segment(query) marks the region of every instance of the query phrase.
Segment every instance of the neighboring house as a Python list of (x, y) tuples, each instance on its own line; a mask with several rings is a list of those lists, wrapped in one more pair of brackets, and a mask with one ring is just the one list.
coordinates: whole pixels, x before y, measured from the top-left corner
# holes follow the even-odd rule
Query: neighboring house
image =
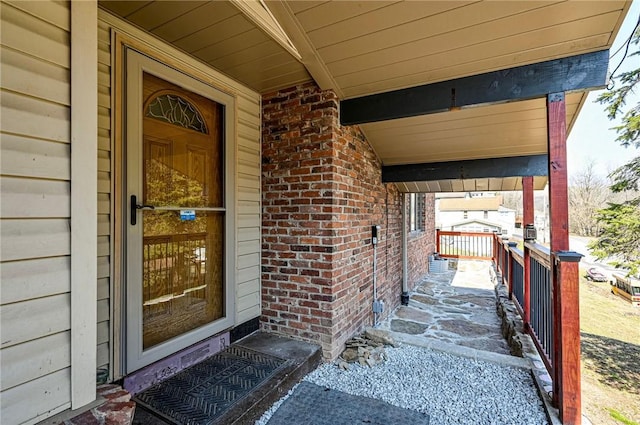
[(442, 230), (477, 232), (496, 232), (507, 235), (513, 235), (516, 223), (516, 211), (502, 206), (502, 196), (480, 197), (448, 198), (436, 200), (436, 227)]
[[(631, 2), (550, 3), (510, 2), (371, 2), (203, 1), (1, 1), (1, 11), (1, 280), (0, 301), (1, 351), (0, 414), (3, 424), (34, 423), (65, 410), (82, 408), (95, 399), (96, 372), (110, 380), (128, 379), (145, 370), (165, 377), (157, 362), (188, 350), (190, 359), (211, 353), (259, 328), (321, 345), (326, 360), (335, 358), (348, 338), (373, 322), (373, 263), (372, 226), (381, 226), (377, 248), (378, 293), (389, 313), (425, 272), (435, 245), (433, 193), (469, 190), (519, 190), (522, 175), (533, 177), (536, 189), (547, 181), (549, 139), (561, 144), (589, 90), (605, 85), (609, 49)], [(410, 200), (406, 193), (425, 193)]]
[(471, 220), (466, 220), (456, 223), (451, 224), (450, 229), (451, 231), (466, 232), (480, 232), (489, 233), (494, 232), (499, 234), (503, 234), (504, 228), (496, 223), (477, 219), (469, 219)]

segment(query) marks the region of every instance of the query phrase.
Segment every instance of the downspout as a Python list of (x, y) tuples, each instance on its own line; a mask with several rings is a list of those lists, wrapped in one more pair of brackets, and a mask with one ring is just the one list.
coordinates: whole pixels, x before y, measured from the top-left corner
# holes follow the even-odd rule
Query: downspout
[(406, 199), (406, 193), (402, 193), (402, 285), (401, 304), (405, 306), (409, 304), (408, 279), (408, 261), (407, 234)]

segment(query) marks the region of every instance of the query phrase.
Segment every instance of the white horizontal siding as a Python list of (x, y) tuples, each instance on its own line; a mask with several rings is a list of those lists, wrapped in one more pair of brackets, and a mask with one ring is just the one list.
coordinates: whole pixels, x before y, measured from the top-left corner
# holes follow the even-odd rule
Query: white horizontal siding
[(97, 277), (99, 280), (104, 278), (108, 278), (110, 274), (110, 269), (109, 256), (99, 256), (97, 262)]
[(240, 227), (260, 227), (260, 221), (261, 217), (259, 213), (255, 213), (251, 211), (244, 210), (243, 212), (239, 214), (238, 223)]
[(98, 323), (108, 320), (109, 314), (109, 303), (107, 299), (105, 299), (97, 301), (97, 313)]
[(50, 102), (3, 90), (1, 103), (2, 127), (3, 131), (15, 134), (24, 135), (42, 139), (67, 143), (70, 139), (70, 111), (68, 106)]
[(111, 229), (110, 225), (109, 216), (105, 215), (98, 215), (98, 236), (106, 236), (110, 235)]
[(99, 20), (98, 27), (98, 145), (98, 175), (97, 179), (98, 191), (98, 227), (97, 268), (98, 310), (97, 324), (98, 328), (97, 353), (97, 367), (114, 372), (112, 376), (120, 375), (118, 371), (114, 371), (110, 362), (111, 356), (109, 349), (110, 328), (111, 324), (110, 316), (111, 272), (111, 239), (108, 235), (110, 229), (112, 204), (111, 189), (112, 185), (111, 176), (112, 165), (111, 160), (111, 77), (111, 39), (109, 27)]
[(260, 258), (260, 254), (259, 252), (257, 253), (253, 253), (245, 255), (242, 255), (238, 256), (238, 269), (241, 269), (240, 270), (252, 267), (256, 264), (259, 264)]
[(6, 176), (12, 176), (66, 180), (70, 180), (70, 145), (66, 143), (58, 143), (10, 134), (2, 134), (2, 155), (0, 159), (2, 174)]
[(97, 349), (97, 369), (103, 369), (108, 368), (110, 361), (110, 344), (107, 342), (100, 344), (98, 344)]
[(3, 64), (2, 84), (4, 89), (9, 89), (45, 100), (64, 105), (70, 105), (70, 85), (68, 69), (24, 54), (3, 46), (0, 50)]
[(70, 366), (70, 353), (67, 347), (70, 340), (70, 331), (65, 331), (7, 348), (2, 351), (1, 363), (3, 371), (0, 381), (0, 386), (3, 392), (8, 389)]
[(0, 293), (0, 303), (1, 305), (70, 292), (70, 258), (65, 256), (40, 259), (31, 259), (4, 263), (0, 269), (0, 280), (2, 284), (2, 289)]
[[(261, 193), (259, 188), (238, 187), (239, 194), (239, 198), (245, 202), (250, 201), (254, 203), (254, 205), (261, 202)], [(251, 213), (255, 214), (255, 211), (252, 209), (248, 210), (242, 210), (246, 213)], [(259, 176), (252, 176), (255, 178), (259, 178)]]
[(237, 257), (236, 322), (241, 323), (259, 316), (261, 311), (260, 265), (261, 239), (261, 174), (260, 103), (259, 99), (249, 99), (241, 97), (238, 100), (238, 137), (237, 180), (237, 221), (238, 225), (237, 242)]
[(21, 0), (3, 0), (7, 3), (31, 15), (38, 17), (41, 21), (50, 23), (68, 32), (70, 29), (70, 21), (69, 6), (64, 1), (48, 1), (32, 2)]
[[(261, 148), (259, 140), (259, 130), (254, 131), (252, 130), (245, 133), (239, 133), (239, 145), (247, 149), (251, 149), (259, 153)], [(254, 139), (254, 137), (258, 137), (258, 140)]]
[[(251, 266), (239, 269), (238, 274), (238, 279), (241, 283), (240, 282), (240, 286), (244, 285), (248, 283), (253, 284), (257, 280), (259, 280), (260, 276), (260, 270), (261, 270), (260, 266), (256, 265), (257, 266)], [(245, 291), (239, 290), (239, 296), (247, 295), (246, 289), (243, 290)]]
[(109, 342), (110, 335), (109, 324), (108, 322), (103, 322), (98, 325), (97, 330), (97, 344), (101, 344)]
[(2, 423), (15, 424), (36, 422), (69, 407), (71, 391), (70, 378), (70, 169), (70, 14), (68, 2), (39, 2), (7, 1), (0, 4), (1, 23), (0, 28), (0, 105), (2, 141), (1, 149), (0, 212), (2, 219), (0, 234), (0, 316), (1, 352), (0, 393)]
[(66, 368), (30, 381), (2, 392), (2, 397), (0, 402), (3, 423), (12, 424), (24, 423), (29, 424), (37, 422), (70, 407), (69, 397), (71, 390), (70, 368)]
[(27, 13), (4, 2), (0, 5), (0, 13), (2, 17), (2, 45), (40, 59), (66, 68), (70, 68), (70, 34), (68, 28), (64, 29), (47, 21), (48, 19), (42, 19), (42, 14), (45, 10), (39, 10), (38, 16)]
[(238, 232), (238, 241), (242, 241), (259, 240), (261, 239), (260, 229), (258, 228), (252, 228), (248, 227), (250, 228), (240, 228)]
[(7, 220), (3, 219), (2, 224), (0, 245), (1, 249), (0, 256), (0, 261), (9, 261), (70, 255), (70, 228), (68, 219), (17, 219)]
[(97, 252), (98, 256), (108, 256), (110, 247), (110, 241), (108, 237), (104, 236), (98, 236), (98, 241)]
[(51, 296), (0, 306), (0, 327), (2, 335), (2, 348), (10, 347), (25, 342), (30, 341), (70, 329), (70, 299), (69, 294), (60, 294)]
[(244, 297), (248, 295), (255, 294), (259, 292), (259, 278), (240, 284), (238, 290), (238, 297), (240, 298)]
[(102, 300), (109, 299), (110, 295), (110, 282), (108, 278), (100, 278), (99, 280), (98, 278), (97, 298), (98, 300)]
[(70, 187), (68, 181), (60, 180), (48, 180), (4, 177), (0, 183), (0, 213), (3, 218), (37, 218), (60, 217), (66, 218), (70, 216)]
[(258, 240), (252, 240), (248, 241), (238, 241), (238, 255), (243, 255), (255, 253), (260, 251), (260, 241)]

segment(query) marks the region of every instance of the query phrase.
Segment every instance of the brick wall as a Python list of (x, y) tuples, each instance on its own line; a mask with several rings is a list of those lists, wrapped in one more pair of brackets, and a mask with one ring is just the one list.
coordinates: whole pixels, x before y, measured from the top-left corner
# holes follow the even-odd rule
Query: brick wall
[[(424, 275), (426, 270), (428, 270), (428, 255), (435, 252), (435, 194), (427, 194), (421, 195), (424, 196), (424, 231), (418, 232), (410, 232), (408, 235), (408, 281), (410, 285), (415, 285)], [(407, 200), (407, 217), (409, 214), (409, 203)], [(427, 253), (422, 256), (421, 253)]]
[[(326, 359), (334, 359), (340, 352), (346, 339), (373, 323), (373, 247), (371, 243), (371, 225), (380, 225), (383, 231), (377, 249), (377, 275), (378, 297), (385, 302), (385, 316), (399, 304), (401, 289), (401, 195), (395, 186), (381, 184), (381, 164), (358, 127), (344, 127), (339, 124), (338, 101), (333, 91), (320, 91), (313, 82), (265, 95), (263, 99), (263, 161), (262, 196), (263, 204), (262, 293), (263, 305), (262, 328), (275, 333), (291, 336), (320, 344)], [(427, 257), (434, 249), (433, 197), (428, 194), (425, 215), (427, 231), (410, 236), (410, 282), (415, 283), (427, 270)]]

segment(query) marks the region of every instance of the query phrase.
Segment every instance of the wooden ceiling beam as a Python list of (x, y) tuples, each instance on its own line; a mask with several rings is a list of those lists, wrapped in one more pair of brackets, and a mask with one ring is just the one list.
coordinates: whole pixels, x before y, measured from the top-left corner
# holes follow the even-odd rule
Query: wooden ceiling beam
[(435, 83), (344, 100), (340, 102), (340, 120), (342, 125), (351, 125), (382, 121), (456, 110), (462, 108), (487, 104), (493, 104), (544, 97), (550, 93), (581, 91), (604, 87), (607, 81), (607, 74), (609, 59), (609, 50), (594, 52), (522, 66)]
[(447, 180), (452, 179), (497, 178), (528, 176), (548, 176), (548, 158), (546, 154), (537, 155), (457, 161), (386, 166), (382, 166), (382, 183), (389, 183)]

